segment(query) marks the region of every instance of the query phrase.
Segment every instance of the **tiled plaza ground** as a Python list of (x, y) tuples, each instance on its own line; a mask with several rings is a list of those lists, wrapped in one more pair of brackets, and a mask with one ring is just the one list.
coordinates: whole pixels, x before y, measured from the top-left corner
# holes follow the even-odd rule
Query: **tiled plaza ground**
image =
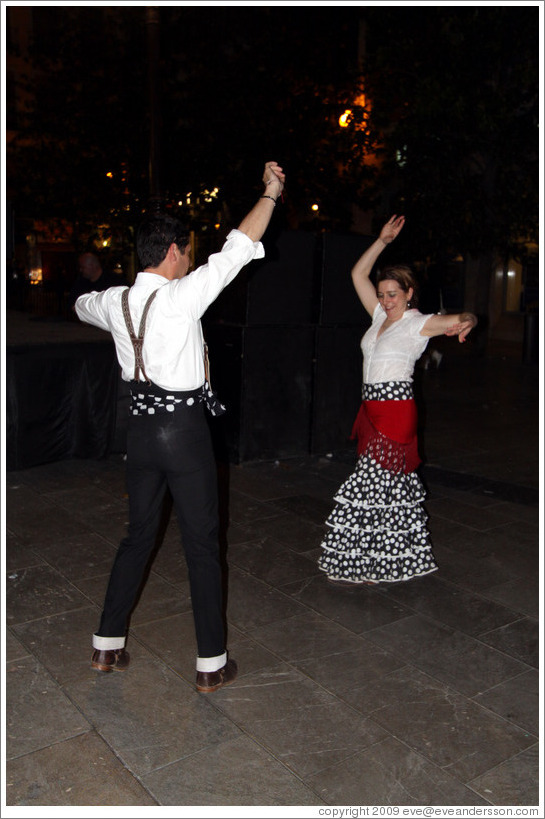
[(331, 587), (316, 566), (322, 529), (335, 489), (353, 467), (353, 456), (305, 458), (243, 465), (220, 465), (223, 537), (228, 573), (229, 647), (241, 670), (236, 684), (206, 697), (194, 691), (195, 643), (185, 563), (174, 520), (166, 518), (164, 536), (133, 618), (130, 639), (131, 667), (126, 674), (101, 675), (90, 670), (90, 635), (96, 627), (110, 566), (127, 521), (123, 457), (117, 453), (104, 461), (69, 460), (6, 474), (6, 534), (6, 802), (8, 806), (102, 806), (101, 815), (122, 815), (103, 806), (150, 806), (196, 806), (279, 806), (309, 806), (351, 805), (537, 806), (539, 802), (539, 550), (537, 370), (500, 355), (479, 362), (454, 356), (437, 371), (420, 375), (425, 407), (427, 510), (439, 572), (409, 583), (350, 590)]

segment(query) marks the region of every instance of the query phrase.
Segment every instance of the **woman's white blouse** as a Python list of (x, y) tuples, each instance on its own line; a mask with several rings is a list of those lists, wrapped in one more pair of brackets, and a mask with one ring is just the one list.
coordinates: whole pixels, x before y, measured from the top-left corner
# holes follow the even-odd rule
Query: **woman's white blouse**
[(372, 317), (372, 324), (360, 341), (363, 354), (363, 383), (378, 383), (390, 381), (412, 381), (415, 364), (426, 348), (429, 338), (421, 335), (420, 332), (430, 315), (425, 315), (414, 309), (406, 310), (401, 319), (390, 326), (377, 338), (379, 330), (386, 319), (386, 315), (380, 304), (377, 304)]

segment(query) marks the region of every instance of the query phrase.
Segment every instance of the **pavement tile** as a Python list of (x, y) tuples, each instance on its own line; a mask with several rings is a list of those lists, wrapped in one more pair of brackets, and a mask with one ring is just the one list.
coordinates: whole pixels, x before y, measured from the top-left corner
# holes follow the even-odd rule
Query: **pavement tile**
[(365, 685), (369, 679), (381, 678), (402, 667), (406, 664), (394, 654), (370, 643), (366, 639), (361, 639), (360, 646), (348, 651), (337, 651), (329, 655), (314, 658), (291, 660), (297, 669), (332, 693), (341, 698), (347, 693)]
[(96, 518), (103, 519), (120, 510), (126, 511), (128, 507), (128, 498), (124, 489), (121, 492), (118, 485), (99, 485), (91, 483), (84, 485), (71, 485), (46, 495), (49, 501), (89, 525), (93, 525)]
[(131, 641), (131, 666), (126, 672), (102, 674), (98, 672), (90, 673), (86, 678), (67, 682), (66, 692), (109, 746), (115, 749), (117, 756), (135, 776), (140, 777), (154, 770), (191, 755), (207, 747), (233, 739), (240, 734), (240, 729), (231, 721), (221, 715), (208, 696), (198, 694), (194, 688), (171, 671), (135, 642)]
[(405, 667), (377, 680), (369, 680), (366, 686), (345, 696), (346, 701), (381, 725), (389, 733), (465, 784), (533, 744), (536, 740), (526, 732), (498, 717), (452, 689), (415, 669)]
[(522, 617), (507, 625), (484, 633), (479, 637), (482, 641), (535, 668), (539, 667), (540, 632), (538, 621), (527, 617)]
[(512, 515), (504, 524), (493, 531), (483, 533), (483, 540), (488, 552), (492, 552), (496, 543), (503, 545), (511, 544), (516, 546), (517, 553), (527, 550), (530, 555), (535, 556), (537, 539), (539, 535), (539, 528), (532, 522), (518, 519)]
[(486, 550), (487, 559), (490, 565), (504, 573), (508, 574), (509, 578), (516, 579), (522, 578), (531, 584), (535, 583), (539, 548), (539, 539), (535, 531), (534, 527), (530, 527), (532, 532), (531, 539), (528, 539), (528, 530), (523, 523), (517, 524), (513, 523), (502, 527), (492, 536), (488, 533), (484, 533), (482, 545)]
[(495, 585), (482, 591), (483, 596), (507, 606), (515, 611), (535, 618), (539, 617), (540, 599), (539, 579), (535, 575), (532, 582), (527, 578), (519, 578)]
[(31, 567), (9, 573), (6, 580), (6, 621), (8, 625), (13, 625), (63, 612), (77, 609), (87, 605), (89, 601), (77, 588), (53, 568), (46, 565)]
[(493, 558), (484, 555), (476, 556), (440, 545), (435, 540), (433, 550), (436, 561), (439, 566), (439, 578), (471, 591), (478, 592), (485, 594), (488, 588), (502, 584), (511, 579), (511, 575), (507, 569), (497, 565)]
[[(154, 572), (150, 572), (131, 615), (131, 626), (166, 617), (182, 612), (191, 610), (191, 602), (188, 582), (184, 581), (175, 585), (169, 582)], [(92, 577), (78, 581), (77, 586), (86, 596), (90, 600), (102, 609), (105, 594), (109, 578), (109, 573), (96, 577)]]
[[(26, 492), (30, 491), (37, 494), (47, 493), (58, 489), (65, 489), (67, 484), (66, 466), (70, 461), (60, 461), (51, 463), (47, 463), (7, 473), (6, 486), (8, 490), (19, 490), (22, 486)], [(78, 474), (80, 479), (88, 480), (86, 468), (82, 468), (80, 461)], [(14, 502), (14, 497), (10, 495), (10, 503)]]
[(507, 511), (503, 511), (496, 506), (480, 508), (477, 513), (473, 505), (451, 498), (444, 498), (436, 500), (428, 500), (425, 505), (431, 517), (440, 517), (463, 525), (481, 532), (493, 529), (510, 522), (511, 518)]
[(30, 652), (25, 647), (13, 634), (10, 629), (5, 629), (4, 640), (6, 659), (6, 663), (7, 663), (30, 656)]
[(487, 549), (483, 542), (483, 533), (460, 523), (433, 515), (427, 521), (433, 547), (440, 546), (448, 548), (457, 554), (461, 554), (471, 559), (477, 559), (486, 556)]
[(8, 528), (26, 544), (32, 547), (36, 547), (55, 543), (61, 539), (80, 534), (83, 527), (82, 522), (53, 503), (34, 492), (21, 489), (6, 492), (6, 520)]
[[(460, 472), (449, 485), (430, 480), (427, 507), (439, 573), (407, 583), (351, 590), (332, 587), (316, 567), (322, 533), (334, 493), (353, 468), (355, 458), (297, 458), (238, 466), (219, 464), (222, 531), (229, 572), (227, 592), (228, 646), (240, 669), (236, 683), (207, 697), (194, 689), (196, 646), (184, 555), (177, 524), (166, 497), (164, 522), (146, 586), (134, 614), (128, 645), (132, 662), (127, 674), (99, 674), (90, 668), (91, 636), (97, 624), (115, 548), (126, 533), (125, 463), (119, 455), (100, 461), (74, 459), (9, 474), (6, 487), (8, 516), (6, 576), (8, 623), (5, 648), (12, 677), (11, 718), (16, 727), (17, 758), (9, 760), (13, 797), (21, 804), (181, 804), (316, 805), (355, 804), (464, 805), (531, 804), (537, 791), (538, 651), (537, 569), (539, 549), (539, 505), (513, 503), (507, 493), (494, 494), (496, 473), (502, 450), (501, 424), (484, 440), (478, 431), (465, 439), (466, 452), (453, 452), (451, 424), (438, 411), (453, 397), (445, 394), (444, 370), (434, 374), (429, 443), (444, 473), (449, 457), (458, 458)], [(535, 467), (531, 459), (519, 466), (509, 461), (513, 480), (526, 481)], [(481, 464), (482, 474), (469, 475), (463, 461)], [(473, 389), (488, 390), (478, 377)], [(52, 708), (39, 709), (43, 696)]]
[(276, 466), (272, 462), (257, 464), (227, 465), (228, 473), (226, 477), (230, 489), (244, 494), (256, 500), (266, 501), (271, 500), (294, 493), (294, 487), (290, 479), (290, 470), (280, 463)]
[(5, 566), (7, 573), (35, 566), (44, 565), (45, 561), (38, 553), (37, 551), (29, 546), (22, 540), (18, 536), (7, 530), (5, 536), (5, 553), (6, 557)]
[(540, 776), (539, 763), (539, 750), (537, 744), (502, 763), (487, 773), (475, 779), (470, 783), (471, 787), (494, 805), (506, 806), (540, 806), (539, 787)]
[[(270, 538), (283, 544), (296, 552), (305, 552), (319, 545), (323, 537), (325, 529), (324, 525), (317, 525), (290, 512), (282, 512), (276, 516), (237, 527), (236, 542), (254, 542), (261, 539)], [(229, 536), (228, 541), (232, 543), (233, 539)]]
[(249, 636), (289, 662), (295, 663), (302, 660), (324, 657), (347, 651), (354, 651), (360, 648), (362, 644), (361, 638), (343, 627), (333, 623), (314, 612), (308, 612), (274, 623), (248, 630)]
[(250, 496), (234, 490), (230, 490), (229, 497), (229, 503), (227, 512), (229, 522), (241, 525), (268, 518), (277, 515), (279, 511), (275, 503), (270, 503), (256, 500)]
[(456, 779), (395, 738), (389, 737), (340, 763), (304, 780), (330, 805), (372, 805), (376, 806), (445, 805), (469, 806), (490, 804), (487, 800), (479, 796)]
[[(29, 488), (21, 479), (21, 473), (7, 473), (4, 490), (7, 526), (16, 528), (24, 524), (31, 517), (48, 509), (49, 505), (47, 499), (42, 498), (39, 493), (32, 488)], [(33, 510), (34, 515), (29, 516), (29, 509)]]
[(247, 675), (235, 684), (216, 692), (214, 703), (227, 716), (297, 775), (304, 778), (345, 759), (385, 737), (385, 731), (376, 724), (345, 704), (306, 677), (284, 664)]
[(38, 544), (35, 548), (48, 564), (69, 580), (76, 583), (98, 575), (109, 574), (115, 555), (115, 550), (110, 542), (92, 532), (84, 531), (77, 535), (61, 539), (56, 543)]
[(89, 732), (55, 744), (6, 763), (6, 784), (7, 804), (15, 806), (93, 806), (153, 806), (158, 804), (146, 790), (126, 769), (106, 743), (93, 732)]
[(314, 495), (304, 494), (282, 498), (276, 500), (275, 505), (284, 511), (289, 512), (301, 518), (307, 519), (318, 526), (323, 524), (333, 507), (333, 499), (329, 500), (318, 498)]
[(110, 509), (106, 515), (102, 516), (97, 514), (93, 518), (89, 518), (86, 525), (99, 535), (109, 542), (117, 549), (122, 539), (126, 537), (128, 524), (128, 511), (117, 504)]
[[(167, 666), (192, 684), (195, 680), (195, 674), (197, 650), (194, 622), (192, 612), (187, 612), (150, 623), (138, 625), (132, 629), (132, 633), (147, 649), (164, 662)], [(230, 656), (237, 661), (239, 677), (252, 672), (278, 663), (278, 657), (233, 627), (229, 626), (227, 643)]]
[[(539, 459), (534, 452), (527, 452), (526, 456), (521, 452), (520, 445), (518, 441), (511, 447), (504, 441), (503, 445), (495, 450), (492, 445), (480, 448), (473, 446), (459, 454), (442, 457), (440, 465), (458, 472), (466, 472), (471, 475), (483, 473), (482, 461), (486, 458), (486, 476), (491, 480), (502, 482), (507, 485), (511, 484), (520, 484), (521, 486), (536, 487), (536, 476), (539, 472)], [(507, 440), (510, 432), (504, 428), (498, 432)], [(517, 438), (513, 434), (510, 439)]]
[[(484, 491), (469, 491), (459, 488), (446, 485), (441, 485), (434, 483), (432, 478), (432, 481), (424, 481), (428, 491), (428, 496), (430, 500), (447, 499), (450, 501), (454, 501), (473, 508), (476, 515), (479, 516), (481, 509), (487, 509), (494, 510), (503, 508), (496, 497), (492, 493), (488, 493)], [(479, 479), (475, 477), (470, 477), (469, 480), (474, 480), (476, 484), (476, 489), (479, 485)]]
[(230, 623), (243, 632), (247, 632), (253, 628), (289, 618), (305, 611), (305, 607), (284, 594), (250, 575), (232, 566), (229, 571), (229, 582), (227, 606), (227, 618)]
[(377, 591), (404, 606), (462, 632), (475, 637), (487, 631), (507, 625), (517, 619), (517, 615), (510, 609), (481, 596), (439, 579), (435, 574), (404, 583), (393, 584), (389, 587), (383, 583)]
[(231, 806), (248, 805), (263, 806), (324, 805), (322, 801), (281, 763), (249, 737), (244, 736), (205, 749), (187, 758), (145, 776), (141, 779), (148, 789), (157, 799), (161, 805), (214, 805)]
[(6, 760), (22, 756), (90, 730), (89, 721), (61, 690), (42, 665), (32, 656), (17, 659), (8, 664), (6, 670)]
[(92, 635), (99, 623), (100, 608), (88, 605), (86, 607), (30, 621), (13, 627), (12, 631), (29, 652), (38, 659), (60, 686), (64, 686), (67, 682), (95, 675), (90, 666), (92, 651)]
[(306, 558), (275, 540), (266, 537), (259, 540), (249, 541), (245, 543), (231, 544), (228, 555), (230, 565), (234, 565), (273, 586), (280, 587), (287, 583), (304, 579), (319, 573), (317, 565), (313, 564)]
[(535, 670), (530, 670), (495, 686), (474, 697), (476, 702), (537, 737), (539, 733), (540, 691), (540, 682), (539, 673)]
[(512, 521), (519, 521), (529, 526), (539, 527), (539, 517), (540, 515), (539, 504), (525, 504), (506, 501), (499, 501), (496, 508), (503, 513), (507, 514)]
[(380, 646), (387, 647), (395, 656), (456, 690), (470, 697), (512, 678), (528, 670), (526, 665), (494, 649), (467, 635), (420, 616), (413, 616), (367, 633), (366, 637)]
[(59, 491), (64, 491), (69, 487), (75, 488), (80, 487), (84, 488), (92, 485), (108, 487), (110, 492), (114, 486), (120, 492), (125, 492), (125, 463), (121, 455), (113, 454), (108, 458), (102, 459), (67, 459), (16, 471), (9, 474), (17, 481), (39, 493), (47, 495)]
[(328, 582), (322, 571), (315, 577), (283, 586), (282, 590), (290, 595), (296, 600), (335, 622), (356, 633), (361, 634), (385, 624), (412, 615), (411, 611), (396, 601), (378, 594), (374, 588), (366, 587), (357, 587), (353, 589), (334, 585)]

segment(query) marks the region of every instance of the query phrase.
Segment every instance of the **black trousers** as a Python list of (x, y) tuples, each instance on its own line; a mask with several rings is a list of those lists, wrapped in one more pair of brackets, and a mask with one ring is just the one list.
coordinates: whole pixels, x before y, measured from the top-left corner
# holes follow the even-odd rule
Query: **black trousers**
[(188, 569), (199, 657), (218, 657), (225, 651), (225, 640), (222, 601), (221, 567), (219, 558), (217, 473), (209, 429), (204, 413), (204, 405), (196, 401), (189, 407), (185, 402), (170, 413), (130, 416), (127, 441), (127, 486), (129, 497), (129, 518), (128, 535), (121, 543), (114, 562), (105, 598), (104, 607), (97, 635), (104, 637), (123, 637), (156, 540), (166, 489), (170, 489), (180, 528)]

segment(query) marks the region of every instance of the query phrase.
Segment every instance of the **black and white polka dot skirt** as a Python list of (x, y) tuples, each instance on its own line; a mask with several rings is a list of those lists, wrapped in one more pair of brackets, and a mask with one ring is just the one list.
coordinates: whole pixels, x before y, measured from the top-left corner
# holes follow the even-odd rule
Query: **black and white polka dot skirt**
[[(331, 579), (358, 582), (372, 581), (389, 583), (409, 580), (437, 570), (427, 528), (427, 516), (423, 506), (425, 495), (424, 487), (416, 472), (393, 471), (385, 468), (370, 456), (363, 454), (358, 459), (355, 470), (341, 486), (334, 497), (335, 505), (326, 522), (328, 530), (321, 544), (322, 550), (317, 566)], [(376, 396), (379, 401), (384, 396)]]
[(427, 517), (423, 507), (425, 495), (423, 485), (416, 473), (393, 472), (382, 467), (369, 456), (362, 455), (358, 460), (355, 470), (341, 486), (335, 496), (335, 507), (325, 522), (329, 529), (321, 544), (323, 550), (318, 562), (319, 568), (333, 579), (360, 582), (364, 581), (391, 582), (405, 581), (437, 570), (426, 525)]

